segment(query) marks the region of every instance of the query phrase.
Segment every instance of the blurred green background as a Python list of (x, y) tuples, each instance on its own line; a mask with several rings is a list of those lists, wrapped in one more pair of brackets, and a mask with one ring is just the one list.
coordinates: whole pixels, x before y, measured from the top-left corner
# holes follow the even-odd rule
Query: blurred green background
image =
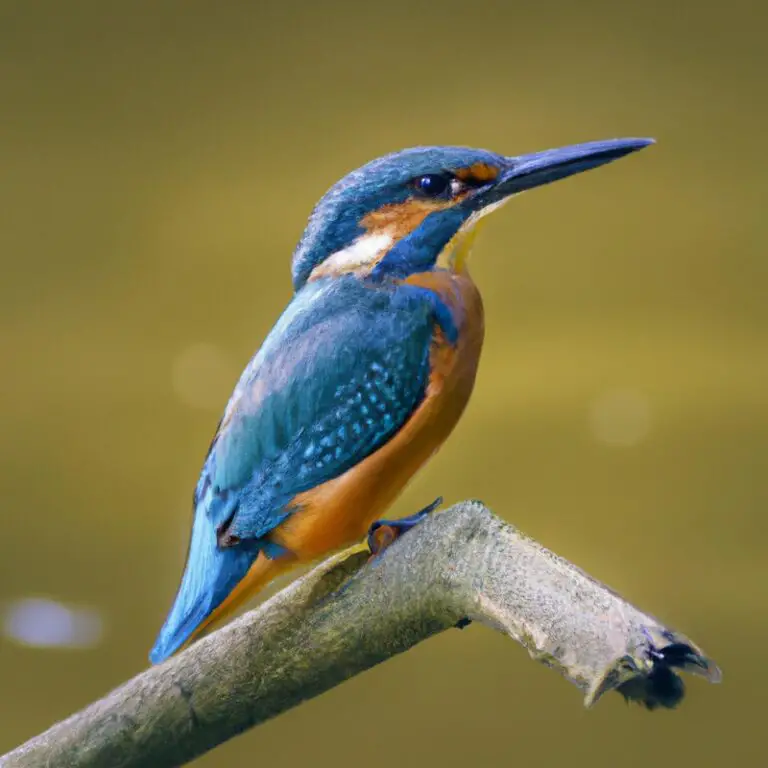
[(480, 496), (497, 512), (699, 642), (725, 669), (718, 689), (694, 679), (680, 711), (649, 714), (612, 696), (587, 713), (577, 691), (504, 638), (480, 627), (445, 634), (209, 754), (200, 766), (298, 765), (532, 765), (610, 766), (766, 764), (762, 710), (768, 677), (759, 656), (768, 640), (766, 543), (768, 492), (768, 339), (766, 189), (765, 11), (752, 2), (392, 2), (386, 3), (0, 2), (0, 345), (0, 479), (4, 509), (0, 549), (0, 591), (5, 632), (0, 642), (0, 752), (10, 748), (140, 671), (177, 585), (186, 548), (192, 490), (211, 434), (237, 376), (290, 296), (289, 259), (312, 205), (335, 179), (371, 158), (407, 145), (461, 143), (513, 154), (578, 141), (624, 135), (655, 135), (659, 145), (609, 167), (525, 195), (491, 219), (477, 242), (473, 273), (485, 296), (488, 332), (476, 393), (456, 434), (397, 504), (404, 514), (443, 494), (448, 501)]

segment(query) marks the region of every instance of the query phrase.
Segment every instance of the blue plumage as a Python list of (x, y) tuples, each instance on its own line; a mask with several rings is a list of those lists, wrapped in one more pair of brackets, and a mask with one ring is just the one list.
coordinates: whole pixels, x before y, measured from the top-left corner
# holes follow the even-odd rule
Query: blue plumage
[[(266, 385), (270, 389), (254, 413), (249, 404), (237, 408), (238, 416), (219, 438), (214, 457), (213, 477), (216, 488), (242, 487), (240, 506), (227, 530), (239, 539), (264, 536), (288, 514), (292, 497), (342, 474), (386, 441), (405, 421), (421, 398), (429, 375), (428, 358), (434, 320), (432, 305), (419, 295), (388, 286), (373, 289), (352, 278), (327, 281), (315, 294), (309, 307), (296, 316), (281, 335), (267, 338), (259, 368), (244, 386), (245, 393)], [(291, 374), (287, 381), (283, 374), (287, 359), (293, 360), (298, 345), (307, 348), (298, 367), (291, 364)], [(240, 469), (245, 461), (251, 473), (244, 484)]]
[[(431, 293), (391, 283), (367, 285), (352, 277), (312, 282), (299, 291), (240, 379), (207, 457), (195, 495), (195, 518), (185, 572), (176, 600), (150, 657), (157, 662), (176, 650), (245, 575), (260, 550), (268, 545), (262, 538), (293, 512), (293, 497), (343, 473), (366, 457), (399, 430), (422, 398), (429, 377), (429, 350), (434, 325), (442, 318)], [(228, 539), (238, 541), (237, 546), (218, 547), (223, 525)]]
[(461, 226), (472, 214), (472, 208), (456, 206), (434, 213), (427, 218), (422, 225), (394, 245), (373, 271), (373, 277), (384, 276), (392, 278), (403, 278), (414, 272), (431, 270), (443, 249)]

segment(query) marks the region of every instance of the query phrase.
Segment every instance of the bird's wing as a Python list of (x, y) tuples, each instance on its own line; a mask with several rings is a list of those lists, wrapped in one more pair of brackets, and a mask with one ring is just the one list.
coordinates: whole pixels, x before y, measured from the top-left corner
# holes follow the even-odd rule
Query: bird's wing
[(318, 293), (301, 302), (269, 337), (254, 369), (245, 374), (215, 439), (201, 478), (200, 494), (207, 516), (239, 540), (261, 538), (289, 515), (291, 498), (338, 476), (380, 447), (403, 425), (423, 396), (429, 375), (429, 350), (432, 332), (429, 306), (421, 301), (350, 284), (344, 291), (333, 285), (329, 294)]
[(338, 476), (376, 450), (401, 428), (423, 397), (429, 379), (429, 352), (433, 329), (432, 307), (420, 297), (407, 292), (373, 289), (338, 278), (329, 284), (310, 284), (295, 297), (239, 381), (213, 441), (195, 493), (195, 515), (186, 568), (176, 600), (151, 656), (157, 661), (178, 648), (241, 581), (261, 548), (269, 554), (269, 543), (260, 540), (291, 513), (293, 496)]

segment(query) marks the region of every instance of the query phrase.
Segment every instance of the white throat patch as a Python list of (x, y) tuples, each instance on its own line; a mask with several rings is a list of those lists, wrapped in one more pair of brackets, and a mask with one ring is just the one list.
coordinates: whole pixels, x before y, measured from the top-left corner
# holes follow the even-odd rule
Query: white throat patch
[(368, 267), (373, 268), (384, 254), (390, 249), (394, 241), (393, 237), (385, 232), (363, 234), (345, 248), (332, 254), (313, 270), (312, 277), (319, 277), (325, 275), (338, 274)]

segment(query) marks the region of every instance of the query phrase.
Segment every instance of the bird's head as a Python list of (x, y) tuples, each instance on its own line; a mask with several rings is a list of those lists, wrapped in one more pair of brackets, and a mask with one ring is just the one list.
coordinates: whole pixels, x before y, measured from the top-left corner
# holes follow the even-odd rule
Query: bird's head
[(416, 147), (381, 157), (348, 174), (326, 193), (314, 210), (293, 257), (293, 280), (296, 291), (309, 280), (353, 272), (362, 277), (403, 277), (439, 267), (461, 271), (468, 246), (466, 237), (480, 218), (521, 192), (607, 163), (653, 143), (650, 139), (629, 138), (592, 142), (511, 157), (477, 149), (458, 147)]

